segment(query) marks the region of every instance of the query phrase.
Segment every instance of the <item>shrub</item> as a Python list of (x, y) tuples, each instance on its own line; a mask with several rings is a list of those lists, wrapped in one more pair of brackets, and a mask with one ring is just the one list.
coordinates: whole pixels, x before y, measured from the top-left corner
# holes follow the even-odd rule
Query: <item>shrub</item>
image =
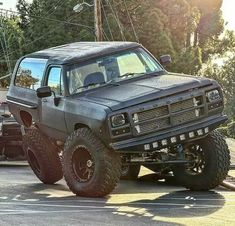
[(235, 138), (235, 121), (232, 121), (232, 122), (228, 124), (228, 133), (229, 137)]
[(217, 131), (221, 133), (224, 137), (228, 137), (229, 136), (228, 131), (228, 127), (223, 126), (225, 127), (220, 127), (216, 129)]

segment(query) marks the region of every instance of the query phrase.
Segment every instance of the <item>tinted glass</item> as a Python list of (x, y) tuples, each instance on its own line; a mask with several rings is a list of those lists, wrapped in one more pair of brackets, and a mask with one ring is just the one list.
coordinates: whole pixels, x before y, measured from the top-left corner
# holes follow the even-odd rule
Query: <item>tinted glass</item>
[(46, 65), (47, 61), (46, 59), (26, 58), (22, 60), (18, 69), (15, 81), (15, 85), (20, 87), (29, 88), (35, 90), (41, 86), (41, 82)]
[(60, 67), (51, 67), (49, 73), (48, 78), (47, 85), (51, 87), (51, 88), (55, 93), (55, 94), (59, 95), (63, 95), (64, 93), (64, 88), (62, 78), (62, 73), (61, 73), (62, 71)]
[(121, 80), (129, 79), (137, 76), (163, 71), (163, 69), (159, 63), (154, 59), (142, 48), (132, 50), (124, 51), (117, 54), (96, 59), (83, 64), (79, 64), (71, 65), (66, 72), (69, 88), (69, 92), (72, 94), (81, 92), (85, 90), (94, 88), (98, 86), (103, 85), (110, 82), (117, 82)]

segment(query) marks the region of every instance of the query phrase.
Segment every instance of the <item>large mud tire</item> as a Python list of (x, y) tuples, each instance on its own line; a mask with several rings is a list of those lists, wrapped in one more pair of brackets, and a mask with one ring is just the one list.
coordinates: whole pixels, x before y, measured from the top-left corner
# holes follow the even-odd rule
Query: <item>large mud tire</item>
[(191, 190), (198, 191), (205, 191), (213, 189), (222, 183), (226, 177), (228, 173), (230, 165), (230, 155), (228, 147), (225, 140), (222, 135), (218, 131), (214, 131), (205, 138), (201, 140), (194, 142), (200, 146), (204, 156), (204, 167), (202, 172), (196, 175), (192, 175), (188, 173), (185, 166), (175, 168), (173, 171), (178, 183), (182, 185)]
[(68, 186), (73, 193), (80, 196), (89, 197), (102, 197), (107, 195), (113, 191), (117, 184), (120, 178), (121, 174), (121, 159), (119, 155), (105, 147), (103, 143), (94, 135), (90, 129), (86, 128), (82, 128), (73, 132), (68, 138), (65, 144), (63, 155), (63, 166), (64, 176)]
[(37, 177), (45, 184), (53, 184), (62, 179), (63, 175), (62, 169), (62, 165), (58, 154), (56, 148), (46, 136), (41, 133), (38, 129), (33, 127), (33, 128), (28, 129), (26, 133), (23, 137), (23, 147), (28, 161), (31, 168)]

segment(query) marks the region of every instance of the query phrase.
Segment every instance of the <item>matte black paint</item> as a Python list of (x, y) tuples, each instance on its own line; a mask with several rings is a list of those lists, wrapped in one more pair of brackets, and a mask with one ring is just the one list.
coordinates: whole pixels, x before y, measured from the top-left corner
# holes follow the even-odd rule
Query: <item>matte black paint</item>
[[(189, 123), (152, 134), (145, 135), (141, 137), (134, 137), (131, 132), (128, 136), (118, 138), (111, 137), (110, 129), (110, 117), (115, 114), (120, 113), (127, 113), (129, 117), (133, 111), (144, 110), (156, 106), (166, 105), (172, 102), (199, 95), (205, 95), (206, 91), (216, 88), (221, 90), (217, 82), (213, 80), (185, 75), (169, 73), (165, 71), (154, 75), (147, 75), (120, 82), (118, 87), (111, 84), (85, 91), (79, 94), (69, 96), (64, 73), (65, 96), (59, 97), (58, 106), (54, 104), (54, 96), (38, 99), (36, 91), (14, 86), (14, 80), (20, 61), (20, 59), (16, 65), (7, 97), (10, 109), (17, 121), (23, 125), (20, 115), (20, 111), (28, 112), (32, 117), (36, 125), (46, 134), (54, 139), (65, 141), (68, 135), (75, 129), (77, 125), (89, 127), (107, 146), (117, 150), (126, 151), (135, 149), (141, 152), (142, 145), (146, 142), (154, 141), (159, 137), (167, 138), (181, 131), (187, 132), (201, 124), (201, 126), (208, 126), (212, 129), (225, 121), (227, 117), (222, 115), (223, 106), (218, 109), (211, 115), (208, 114), (208, 120)], [(134, 48), (139, 48), (140, 44), (125, 42), (103, 42), (99, 43), (74, 43), (62, 46), (56, 47), (30, 54), (22, 58), (29, 57), (44, 58), (48, 59), (47, 67), (45, 71), (41, 86), (46, 86), (46, 81), (48, 70), (51, 65), (62, 67), (63, 74), (66, 66), (75, 62), (79, 62), (100, 56), (109, 55), (121, 51)]]

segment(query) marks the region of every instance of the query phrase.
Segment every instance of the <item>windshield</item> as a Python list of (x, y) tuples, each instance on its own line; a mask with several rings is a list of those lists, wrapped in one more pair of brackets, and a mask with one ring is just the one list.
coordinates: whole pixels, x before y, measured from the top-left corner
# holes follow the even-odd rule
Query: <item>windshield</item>
[(103, 85), (117, 82), (138, 76), (163, 71), (163, 68), (145, 51), (141, 48), (137, 48), (139, 49), (125, 51), (117, 54), (96, 59), (84, 64), (79, 64), (73, 65), (68, 67), (66, 74), (68, 82), (70, 95), (71, 94), (79, 93), (85, 90), (97, 87)]

